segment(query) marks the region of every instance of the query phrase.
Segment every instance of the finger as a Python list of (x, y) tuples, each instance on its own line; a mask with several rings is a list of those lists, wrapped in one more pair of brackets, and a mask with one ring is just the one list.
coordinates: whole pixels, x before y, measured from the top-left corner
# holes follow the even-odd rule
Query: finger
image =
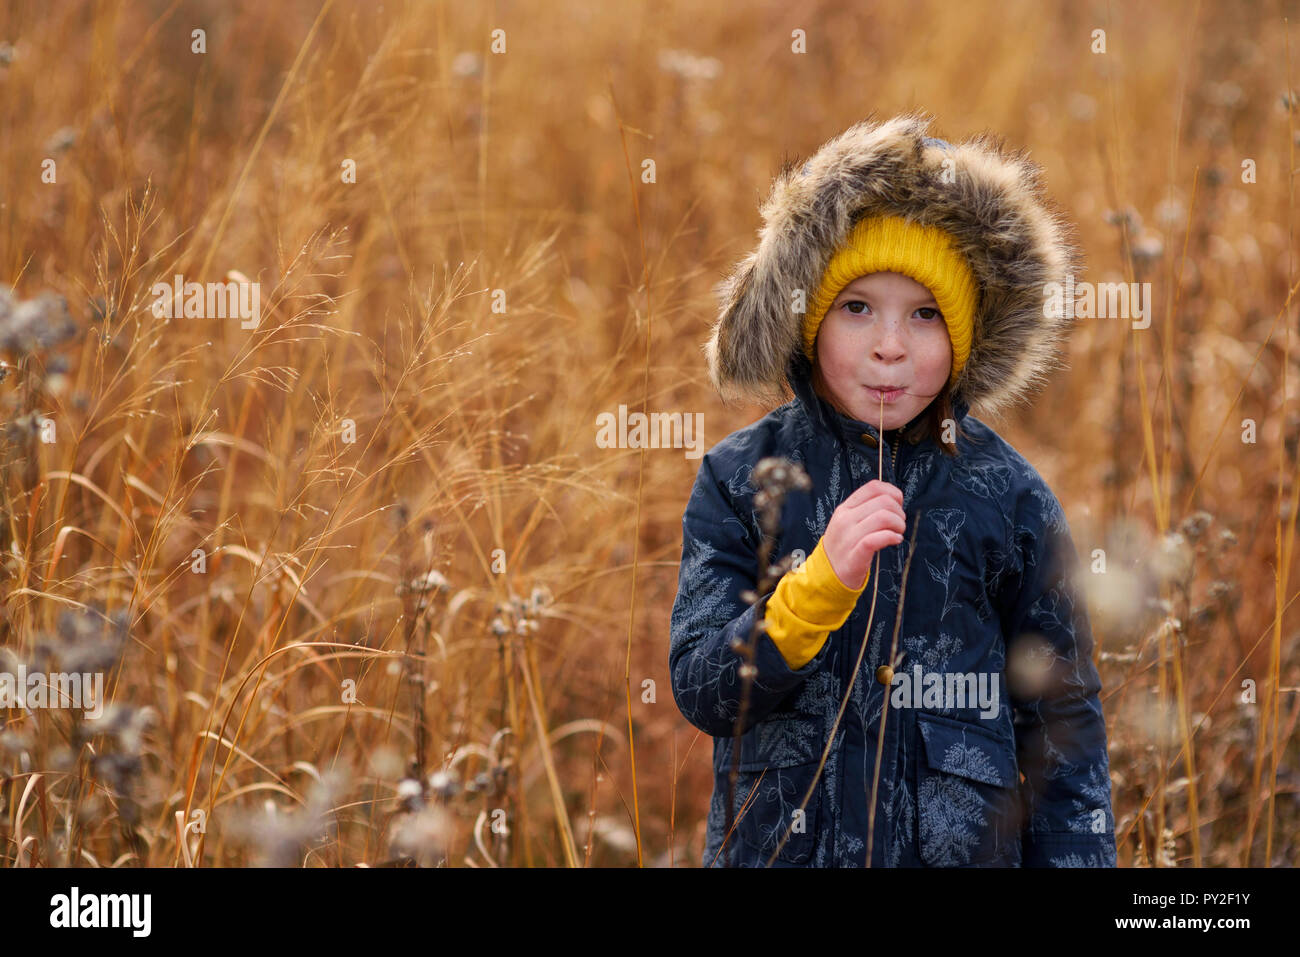
[(856, 537), (860, 537), (875, 531), (887, 529), (896, 531), (901, 534), (906, 532), (906, 517), (890, 511), (882, 510), (870, 515), (855, 525), (853, 530)]
[(884, 493), (850, 506), (848, 499), (841, 507), (853, 516), (854, 520), (859, 520), (860, 516), (878, 511), (889, 511), (901, 515), (905, 514), (902, 505), (894, 496)]
[(853, 552), (855, 556), (864, 551), (874, 553), (888, 547), (899, 544), (903, 539), (902, 533), (886, 529), (864, 536), (860, 542), (854, 547)]
[(881, 494), (889, 494), (894, 496), (901, 504), (902, 500), (902, 491), (896, 486), (878, 479), (874, 479), (858, 487), (842, 504), (853, 507), (868, 499)]

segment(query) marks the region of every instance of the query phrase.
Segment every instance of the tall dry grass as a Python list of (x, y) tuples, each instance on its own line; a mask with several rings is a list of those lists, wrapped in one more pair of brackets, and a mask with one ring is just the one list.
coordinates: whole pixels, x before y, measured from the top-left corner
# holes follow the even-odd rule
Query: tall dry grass
[[(926, 108), (949, 139), (992, 128), (1044, 164), (1052, 193), (1078, 221), (1093, 281), (1151, 281), (1157, 306), (1147, 331), (1112, 320), (1079, 323), (1069, 373), (1000, 431), (1038, 467), (1063, 501), (1086, 564), (1104, 548), (1109, 571), (1093, 596), (1122, 865), (1294, 864), (1297, 829), (1296, 500), (1295, 308), (1293, 4), (1099, 3), (652, 5), (146, 2), (6, 4), (0, 12), (0, 279), (16, 291), (3, 312), (0, 634), (8, 664), (104, 667), (111, 706), (97, 723), (69, 711), (8, 709), (0, 737), (0, 859), (9, 865), (697, 865), (711, 780), (709, 740), (680, 718), (668, 687), (667, 640), (684, 505), (697, 464), (678, 451), (597, 448), (595, 416), (619, 407), (705, 413), (706, 448), (765, 410), (722, 406), (706, 386), (699, 347), (714, 311), (710, 287), (753, 240), (758, 203), (777, 168), (867, 114)], [(232, 273), (261, 283), (262, 322), (153, 316), (151, 285), (161, 280), (223, 281)], [(791, 53), (793, 29), (806, 30), (808, 53)], [(1106, 54), (1091, 53), (1093, 29), (1106, 30)], [(1257, 183), (1242, 183), (1242, 160), (1256, 162)]]

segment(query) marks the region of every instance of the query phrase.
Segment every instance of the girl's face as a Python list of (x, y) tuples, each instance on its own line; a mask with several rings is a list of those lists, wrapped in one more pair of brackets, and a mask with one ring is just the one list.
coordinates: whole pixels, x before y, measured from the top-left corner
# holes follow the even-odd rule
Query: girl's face
[[(951, 374), (952, 354), (946, 323), (929, 289), (909, 277), (894, 272), (878, 272), (856, 278), (837, 295), (817, 331), (814, 385), (819, 393), (845, 414), (888, 430), (906, 425), (938, 395)], [(883, 424), (881, 418), (882, 387), (890, 387), (883, 394)]]

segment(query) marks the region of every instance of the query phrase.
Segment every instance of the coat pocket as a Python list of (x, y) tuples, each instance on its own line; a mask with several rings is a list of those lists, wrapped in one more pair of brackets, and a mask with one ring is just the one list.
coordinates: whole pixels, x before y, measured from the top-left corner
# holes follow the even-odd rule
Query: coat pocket
[[(770, 716), (743, 736), (735, 793), (736, 826), (731, 840), (739, 840), (742, 852), (736, 857), (743, 866), (765, 867), (778, 845), (782, 846), (773, 864), (802, 865), (811, 861), (819, 825), (824, 772), (800, 813), (800, 807), (816, 774), (824, 742), (820, 734), (821, 720), (809, 716), (788, 714)], [(718, 749), (714, 784), (725, 796), (731, 765), (732, 748), (728, 746)]]
[(918, 855), (926, 865), (943, 867), (966, 866), (995, 863), (1018, 864), (1018, 772), (1013, 744), (991, 730), (967, 722), (918, 711), (916, 717), (925, 757), (917, 762)]

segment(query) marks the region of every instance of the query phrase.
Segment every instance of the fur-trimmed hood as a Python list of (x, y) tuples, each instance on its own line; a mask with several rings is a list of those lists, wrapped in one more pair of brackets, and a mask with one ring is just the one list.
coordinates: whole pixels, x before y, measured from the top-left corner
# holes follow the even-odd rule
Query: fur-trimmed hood
[(1010, 152), (994, 134), (982, 133), (954, 145), (927, 135), (930, 116), (917, 110), (878, 123), (869, 117), (823, 145), (805, 164), (785, 164), (760, 210), (763, 221), (758, 244), (715, 289), (721, 310), (705, 348), (711, 381), (723, 396), (738, 394), (769, 403), (783, 399), (791, 357), (799, 350), (804, 313), (793, 310), (796, 289), (810, 299), (830, 259), (860, 217), (888, 213), (946, 229), (972, 269), (980, 288), (971, 353), (953, 390), (979, 413), (994, 417), (1030, 395), (1061, 361), (1072, 310), (1055, 317), (1045, 316), (1045, 284), (1078, 275), (1083, 264), (1071, 226), (1043, 190), (1040, 167), (1029, 160), (1025, 150)]

